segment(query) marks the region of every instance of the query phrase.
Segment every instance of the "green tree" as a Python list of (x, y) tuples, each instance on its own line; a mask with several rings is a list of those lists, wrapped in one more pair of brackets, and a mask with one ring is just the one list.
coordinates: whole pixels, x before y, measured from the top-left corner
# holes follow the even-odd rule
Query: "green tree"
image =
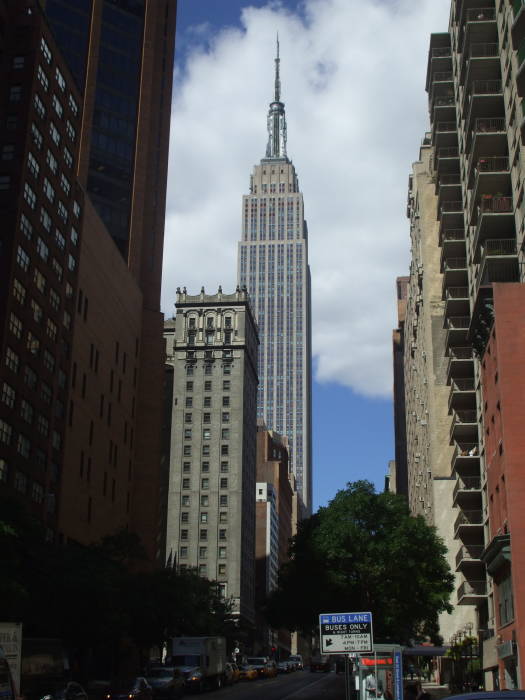
[(444, 543), (422, 517), (411, 517), (404, 497), (389, 493), (376, 493), (372, 484), (366, 480), (347, 484), (347, 488), (338, 492), (332, 501), (310, 518), (302, 522), (290, 548), (290, 560), (280, 571), (278, 588), (269, 598), (266, 611), (270, 624), (309, 633), (316, 627), (319, 613), (330, 612), (369, 611), (373, 613), (375, 641), (395, 641), (403, 643), (428, 637), (436, 639), (438, 613), (451, 610), (448, 600), (453, 588), (453, 578), (445, 558), (446, 550)]

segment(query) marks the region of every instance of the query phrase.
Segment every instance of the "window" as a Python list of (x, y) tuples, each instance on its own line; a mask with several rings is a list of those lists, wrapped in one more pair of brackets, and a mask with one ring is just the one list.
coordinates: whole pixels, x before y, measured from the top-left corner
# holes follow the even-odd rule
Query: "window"
[(221, 431), (221, 438), (224, 439), (229, 439), (230, 435), (230, 432), (228, 428), (223, 428)]
[(201, 487), (204, 491), (205, 490), (209, 489), (209, 478), (204, 478), (202, 479), (201, 480)]
[(34, 191), (28, 183), (26, 182), (24, 186), (24, 198), (30, 208), (34, 211), (36, 204), (36, 195)]
[(189, 506), (190, 504), (190, 496), (188, 495), (182, 495), (181, 498), (181, 504), (184, 506)]
[(186, 529), (181, 529), (180, 534), (181, 541), (182, 540), (187, 540), (188, 538), (188, 530)]
[(53, 372), (55, 368), (55, 359), (53, 355), (46, 349), (45, 349), (43, 353), (43, 363), (46, 368), (51, 372)]
[(179, 552), (180, 550), (180, 557), (184, 559), (185, 558), (187, 558), (188, 554), (188, 548), (185, 546), (181, 546)]
[(225, 331), (224, 334), (224, 343), (227, 344), (231, 344), (232, 340), (232, 335), (231, 331)]
[(37, 269), (35, 269), (33, 277), (34, 284), (41, 293), (45, 293), (46, 283), (46, 279), (42, 273)]
[(53, 257), (52, 261), (51, 266), (59, 281), (61, 281), (63, 276), (63, 269), (59, 262), (58, 262), (56, 258)]
[(201, 495), (201, 497), (200, 502), (201, 506), (206, 507), (209, 505), (209, 496), (207, 495)]
[(225, 328), (231, 328), (232, 326), (232, 319), (230, 316), (226, 316), (228, 317), (225, 317), (225, 320), (224, 324)]
[(200, 529), (199, 537), (201, 541), (205, 541), (208, 539), (207, 536), (207, 529)]
[(210, 380), (206, 380), (204, 383), (204, 390), (207, 391), (211, 391), (212, 389), (212, 381)]
[(1, 175), (0, 178), (0, 190), (4, 191), (9, 189), (10, 187), (11, 180), (10, 176), (6, 175)]
[(56, 67), (55, 72), (55, 77), (58, 85), (61, 90), (64, 91), (66, 86), (66, 83), (64, 78), (61, 72), (58, 67)]
[(28, 154), (28, 168), (29, 170), (36, 179), (39, 175), (39, 171), (40, 167), (36, 159), (30, 151)]
[(44, 436), (48, 436), (49, 426), (49, 422), (43, 415), (39, 414), (37, 417), (37, 424), (36, 422), (37, 431)]
[(227, 555), (227, 550), (225, 546), (222, 546), (218, 548), (218, 557), (221, 559), (225, 559)]
[(61, 448), (61, 444), (62, 442), (60, 434), (55, 430), (53, 430), (52, 433), (51, 437), (51, 441), (52, 447), (56, 450), (60, 450)]
[(229, 446), (226, 444), (222, 445), (221, 446), (221, 455), (228, 455), (229, 453)]
[(213, 366), (210, 364), (206, 364), (204, 368), (204, 374), (207, 375), (211, 375), (213, 370)]
[(11, 311), (9, 321), (9, 329), (14, 336), (18, 339), (20, 339), (22, 334), (22, 321)]
[(63, 108), (62, 104), (58, 98), (55, 94), (53, 94), (52, 99), (52, 105), (55, 111), (59, 118), (62, 118), (63, 114)]
[(225, 529), (219, 529), (219, 540), (226, 540), (227, 538), (227, 530)]
[(187, 423), (191, 423), (192, 421), (192, 413), (185, 413), (185, 422)]
[(203, 402), (203, 406), (206, 408), (210, 408), (212, 404), (211, 401), (211, 397), (209, 396), (205, 396)]
[(229, 465), (228, 461), (221, 461), (220, 470), (221, 472), (226, 473), (229, 471)]
[(192, 365), (187, 365), (186, 368), (186, 376), (193, 376), (194, 372), (194, 369)]
[(34, 355), (38, 355), (40, 350), (40, 342), (38, 338), (30, 331), (28, 331), (27, 336), (26, 345), (27, 349), (30, 353)]
[(16, 116), (14, 115), (8, 115), (6, 119), (6, 128), (9, 130), (16, 130), (18, 125), (18, 120)]
[(204, 577), (208, 576), (207, 575), (207, 565), (205, 564), (199, 564), (199, 569), (198, 567), (199, 572), (199, 576)]
[(2, 146), (1, 157), (2, 161), (8, 161), (13, 160), (15, 151), (15, 147), (14, 144), (6, 144)]
[(53, 309), (58, 310), (60, 306), (60, 297), (58, 293), (53, 289), (51, 288), (49, 291), (49, 297), (51, 305)]
[(50, 203), (53, 203), (55, 198), (55, 191), (49, 180), (46, 178), (44, 178), (43, 187), (43, 191)]
[(45, 92), (47, 92), (49, 87), (49, 80), (45, 72), (42, 67), (43, 66), (38, 66), (37, 74), (37, 78)]
[(218, 574), (221, 576), (226, 576), (226, 565), (224, 564), (219, 564), (218, 567)]
[(193, 381), (187, 381), (186, 384), (186, 391), (193, 391), (193, 387), (194, 385)]
[(23, 68), (25, 64), (25, 57), (23, 56), (15, 56), (14, 58), (13, 56), (13, 61), (12, 66), (14, 70), (19, 70)]
[(229, 391), (231, 387), (231, 381), (229, 380), (223, 380), (223, 391)]
[(199, 558), (204, 559), (202, 558), (207, 558), (207, 547), (206, 547), (202, 546), (204, 547), (199, 547)]
[(225, 489), (228, 488), (228, 478), (224, 478), (224, 477), (220, 479), (220, 487), (221, 489)]
[[(64, 309), (63, 321), (63, 325), (66, 329), (70, 330), (71, 326), (71, 315), (65, 310)], [(107, 420), (110, 420), (109, 416)]]
[(207, 428), (203, 430), (203, 440), (210, 440), (211, 438), (211, 430)]
[(184, 430), (184, 439), (191, 439), (192, 437), (192, 430), (191, 428), (187, 428), (185, 429)]
[(205, 456), (209, 456), (210, 454), (210, 445), (206, 444), (202, 446), (202, 455)]
[(24, 286), (15, 278), (13, 282), (13, 296), (20, 304), (24, 304), (26, 295), (26, 290)]
[(45, 119), (46, 110), (44, 104), (38, 94), (39, 93), (35, 93), (33, 99), (35, 110), (38, 115), (41, 119)]
[(188, 478), (184, 478), (182, 481), (182, 488), (185, 489), (189, 489), (190, 487), (190, 479)]
[(75, 270), (76, 264), (76, 260), (74, 256), (70, 254), (68, 254), (67, 265), (69, 270), (72, 272)]
[(58, 146), (60, 142), (60, 134), (53, 121), (50, 122), (49, 132), (53, 142), (54, 142), (56, 146)]
[(4, 483), (7, 481), (8, 471), (8, 467), (7, 463), (4, 459), (0, 458), (0, 483)]
[(37, 376), (33, 369), (26, 365), (24, 369), (24, 383), (31, 389), (35, 389), (37, 381)]
[(228, 396), (223, 396), (222, 403), (223, 407), (229, 407), (230, 405), (230, 397)]
[(219, 498), (219, 503), (221, 507), (226, 507), (228, 504), (228, 496), (226, 495), (221, 495)]
[(229, 422), (230, 418), (230, 413), (228, 412), (222, 412), (222, 422), (227, 423)]
[(189, 514), (187, 511), (183, 511), (182, 513), (181, 511), (181, 522), (187, 523), (189, 520)]
[(8, 445), (11, 443), (12, 433), (12, 426), (0, 418), (0, 442)]
[(73, 204), (73, 212), (74, 216), (78, 219), (80, 217), (81, 209), (79, 203), (76, 201), (74, 201)]
[(62, 173), (60, 179), (60, 184), (62, 189), (66, 195), (67, 196), (69, 195), (71, 187), (70, 183), (66, 176)]
[(49, 254), (49, 249), (48, 247), (40, 237), (38, 237), (37, 242), (36, 249), (39, 256), (40, 256), (43, 261), (47, 262)]
[(195, 343), (195, 337), (196, 337), (194, 332), (189, 332), (188, 335), (188, 345), (193, 346)]
[(210, 467), (210, 463), (208, 461), (204, 461), (203, 463), (202, 461), (201, 468), (202, 472), (206, 473), (209, 472)]
[(72, 243), (76, 246), (78, 243), (78, 239), (79, 239), (77, 230), (72, 225), (71, 230), (70, 238)]
[(9, 347), (6, 348), (5, 362), (6, 366), (14, 373), (18, 373), (19, 365), (19, 358), (16, 352), (15, 352)]
[(226, 523), (228, 520), (228, 515), (227, 511), (220, 511), (219, 516), (219, 522), (224, 523)]
[(9, 408), (13, 408), (15, 401), (16, 393), (13, 387), (11, 387), (8, 383), (4, 382), (2, 387), (2, 391), (0, 396), (0, 400)]
[(67, 222), (68, 214), (67, 210), (62, 201), (60, 200), (59, 199), (57, 206), (57, 210), (58, 214), (64, 223)]
[(27, 437), (19, 433), (17, 443), (17, 451), (23, 458), (27, 459), (30, 455), (31, 445), (30, 441)]
[(57, 227), (55, 230), (55, 241), (57, 245), (60, 250), (64, 250), (65, 246), (65, 239), (61, 232)]
[(31, 496), (32, 500), (38, 504), (42, 503), (44, 496), (44, 489), (42, 485), (34, 481), (32, 485)]
[(34, 320), (38, 323), (40, 323), (43, 317), (43, 311), (41, 306), (40, 306), (33, 298), (30, 303), (31, 313)]
[(14, 488), (18, 491), (22, 493), (26, 493), (27, 489), (27, 477), (21, 471), (17, 470), (15, 472), (14, 484)]
[(22, 95), (22, 89), (21, 85), (15, 85), (10, 87), (9, 94), (9, 101), (12, 103), (16, 103), (21, 101)]
[(191, 445), (184, 445), (183, 450), (184, 457), (185, 456), (191, 456)]
[(71, 141), (75, 141), (76, 136), (76, 132), (73, 126), (69, 120), (66, 120), (66, 133), (68, 137), (69, 137)]
[(227, 364), (223, 365), (223, 374), (226, 375), (231, 375), (231, 365), (225, 365)]
[(48, 148), (46, 156), (46, 162), (50, 169), (53, 174), (56, 174), (58, 169), (58, 162), (51, 151)]
[(78, 106), (76, 101), (71, 93), (69, 95), (68, 101), (69, 107), (72, 113), (76, 116), (78, 113)]
[(46, 209), (42, 205), (40, 213), (40, 221), (47, 232), (51, 231), (52, 221), (51, 217)]
[(40, 131), (34, 123), (32, 123), (31, 132), (31, 134), (33, 142), (38, 150), (40, 150), (42, 146), (43, 141), (43, 137)]
[(46, 404), (50, 404), (52, 399), (52, 390), (50, 386), (44, 382), (41, 382), (41, 395), (42, 399)]
[(200, 522), (203, 523), (207, 523), (208, 521), (208, 513), (206, 512), (201, 512), (200, 515)]
[(52, 59), (52, 54), (47, 43), (43, 37), (41, 39), (41, 50), (44, 60), (49, 64), (51, 63)]
[(64, 162), (68, 168), (71, 168), (73, 164), (73, 157), (71, 153), (68, 148), (64, 146), (63, 151)]
[(208, 424), (206, 423), (211, 423), (211, 414), (209, 413), (204, 413), (203, 416), (203, 423)]
[(20, 222), (20, 229), (24, 236), (30, 240), (31, 240), (32, 236), (33, 228), (32, 230), (32, 225), (25, 215), (21, 213)]
[(189, 473), (191, 469), (191, 463), (186, 461), (184, 462), (183, 463), (183, 472), (185, 473)]
[(191, 408), (193, 405), (193, 400), (191, 396), (187, 396), (185, 401), (185, 405), (187, 408)]

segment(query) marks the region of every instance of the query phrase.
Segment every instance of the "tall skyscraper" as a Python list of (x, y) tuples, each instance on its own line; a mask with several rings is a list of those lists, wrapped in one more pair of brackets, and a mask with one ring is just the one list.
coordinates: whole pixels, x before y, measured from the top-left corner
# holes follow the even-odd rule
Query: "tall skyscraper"
[(259, 383), (258, 400), (258, 416), (270, 428), (288, 437), (292, 472), (296, 474), (297, 488), (307, 513), (311, 512), (312, 500), (311, 443), (311, 301), (310, 272), (308, 264), (307, 226), (304, 217), (303, 198), (294, 166), (286, 152), (286, 127), (285, 108), (281, 100), (279, 43), (275, 62), (275, 93), (268, 112), (268, 143), (265, 156), (255, 168), (250, 180), (250, 193), (243, 196), (242, 238), (238, 253), (238, 283), (248, 288), (258, 322), (260, 342), (258, 366)]

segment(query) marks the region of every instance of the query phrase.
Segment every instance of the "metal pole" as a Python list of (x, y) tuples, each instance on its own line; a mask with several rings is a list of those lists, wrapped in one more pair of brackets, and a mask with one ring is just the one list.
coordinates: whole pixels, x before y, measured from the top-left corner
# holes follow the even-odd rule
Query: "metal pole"
[(350, 683), (349, 662), (348, 655), (345, 655), (345, 700), (350, 700)]
[(374, 669), (375, 683), (375, 687), (376, 699), (378, 695), (378, 688), (377, 667), (377, 653), (375, 649), (374, 650)]

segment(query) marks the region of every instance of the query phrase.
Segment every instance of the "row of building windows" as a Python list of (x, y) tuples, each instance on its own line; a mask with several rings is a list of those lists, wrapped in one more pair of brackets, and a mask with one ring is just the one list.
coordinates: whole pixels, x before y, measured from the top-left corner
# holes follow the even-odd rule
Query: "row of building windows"
[[(183, 507), (187, 507), (191, 505), (191, 496), (188, 494), (181, 494), (181, 504)], [(200, 503), (201, 507), (209, 507), (209, 495), (205, 494), (200, 494)], [(219, 495), (219, 504), (220, 508), (228, 506), (228, 495), (224, 494)]]
[[(13, 477), (13, 486), (16, 491), (25, 495), (29, 495), (32, 501), (40, 505), (43, 502), (45, 493), (44, 487), (40, 482), (29, 479), (25, 473), (18, 469), (15, 469)], [(8, 481), (9, 473), (9, 466), (6, 460), (0, 458), (0, 483), (5, 483)], [(53, 502), (50, 498), (51, 505)]]
[[(229, 465), (228, 461), (220, 461), (220, 471), (223, 473), (227, 473), (229, 470)], [(203, 461), (201, 464), (201, 471), (205, 473), (210, 472), (210, 461)], [(187, 473), (191, 472), (191, 462), (185, 461), (183, 463), (183, 473)]]
[[(223, 380), (222, 385), (222, 391), (229, 391), (231, 388), (231, 380)], [(204, 383), (204, 391), (212, 391), (213, 384), (211, 380), (206, 380)], [(191, 392), (194, 390), (194, 381), (186, 381), (186, 391)]]
[[(203, 477), (200, 482), (200, 488), (203, 490), (208, 490), (210, 487), (210, 479), (207, 477)], [(188, 476), (182, 479), (182, 490), (189, 490), (191, 487), (191, 480)], [(221, 477), (219, 480), (219, 487), (222, 489), (228, 489), (228, 477)]]
[[(225, 440), (230, 439), (230, 432), (229, 428), (222, 428), (221, 431), (221, 439)], [(191, 428), (184, 428), (184, 439), (189, 440), (193, 439), (193, 432)], [(211, 440), (211, 429), (204, 429), (202, 433), (202, 440)], [(222, 414), (225, 415), (230, 415), (228, 414)]]

